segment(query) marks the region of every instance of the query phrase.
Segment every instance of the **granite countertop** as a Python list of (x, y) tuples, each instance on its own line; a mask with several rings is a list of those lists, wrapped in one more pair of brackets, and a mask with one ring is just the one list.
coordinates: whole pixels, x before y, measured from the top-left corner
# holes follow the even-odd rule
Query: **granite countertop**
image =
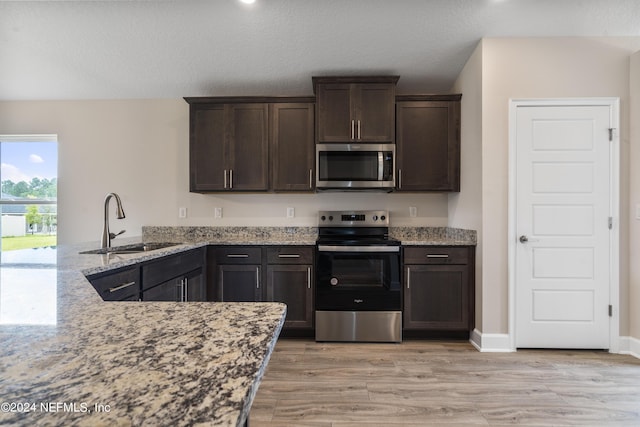
[(184, 244), (148, 253), (110, 256), (77, 254), (92, 245), (78, 245), (3, 252), (0, 267), (0, 424), (23, 425), (105, 425), (200, 425), (232, 426), (241, 425), (247, 417), (254, 397), (284, 322), (286, 307), (281, 303), (145, 302), (103, 302), (84, 275), (194, 248), (200, 244)]
[[(318, 232), (316, 227), (226, 227), (186, 226), (178, 227), (160, 226), (143, 227), (143, 238), (148, 241), (204, 242), (209, 244), (232, 245), (315, 245)], [(400, 240), (403, 245), (432, 245), (473, 246), (477, 244), (477, 231), (447, 227), (403, 227), (390, 227), (389, 232), (390, 236)]]

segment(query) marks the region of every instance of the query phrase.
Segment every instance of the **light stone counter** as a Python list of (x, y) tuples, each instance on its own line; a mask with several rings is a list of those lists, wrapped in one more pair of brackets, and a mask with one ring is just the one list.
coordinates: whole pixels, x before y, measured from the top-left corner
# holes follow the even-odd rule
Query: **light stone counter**
[[(94, 426), (132, 425), (167, 426), (192, 425), (232, 426), (242, 425), (247, 418), (254, 397), (284, 322), (286, 307), (278, 303), (231, 303), (103, 302), (83, 275), (106, 270), (201, 246), (188, 244), (136, 255), (79, 255), (78, 251), (92, 248), (84, 245), (9, 252), (3, 253), (0, 275), (0, 424), (27, 426), (35, 425)], [(127, 242), (131, 239), (119, 239), (113, 242)]]

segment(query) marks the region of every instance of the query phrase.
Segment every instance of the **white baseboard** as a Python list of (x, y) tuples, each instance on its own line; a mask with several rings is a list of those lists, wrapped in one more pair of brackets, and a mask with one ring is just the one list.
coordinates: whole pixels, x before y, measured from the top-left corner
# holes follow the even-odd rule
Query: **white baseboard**
[[(476, 329), (471, 332), (470, 342), (479, 352), (513, 352), (517, 350), (511, 348), (509, 336), (508, 334), (484, 334)], [(617, 353), (624, 354), (628, 354), (640, 359), (640, 339), (627, 336), (625, 337), (619, 337), (619, 347)]]
[(640, 339), (632, 337), (627, 336), (625, 337), (620, 337), (619, 342), (619, 353), (624, 354), (628, 354), (640, 359)]
[(511, 346), (509, 336), (508, 334), (484, 334), (476, 329), (474, 329), (471, 334), (470, 341), (473, 346), (480, 352), (511, 352), (516, 351)]

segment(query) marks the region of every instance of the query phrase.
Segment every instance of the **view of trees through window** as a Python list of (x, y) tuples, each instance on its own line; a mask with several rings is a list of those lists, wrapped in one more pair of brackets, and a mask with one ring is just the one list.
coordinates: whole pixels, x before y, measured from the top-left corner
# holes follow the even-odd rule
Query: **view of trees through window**
[(56, 246), (57, 234), (57, 137), (49, 135), (39, 136), (0, 136), (0, 180), (1, 188), (0, 205), (1, 221), (0, 226), (1, 238), (0, 249), (4, 251), (51, 246)]

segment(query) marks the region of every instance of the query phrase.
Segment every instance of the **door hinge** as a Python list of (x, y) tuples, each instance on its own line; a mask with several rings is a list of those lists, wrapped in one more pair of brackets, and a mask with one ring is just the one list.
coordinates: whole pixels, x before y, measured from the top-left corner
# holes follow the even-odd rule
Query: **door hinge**
[(608, 228), (611, 230), (613, 227), (613, 219), (612, 217), (608, 217)]
[(609, 305), (608, 307), (608, 311), (609, 317), (612, 317), (613, 315), (613, 309), (612, 305)]
[(609, 133), (609, 141), (613, 141), (613, 135), (615, 128), (610, 128), (608, 129)]

